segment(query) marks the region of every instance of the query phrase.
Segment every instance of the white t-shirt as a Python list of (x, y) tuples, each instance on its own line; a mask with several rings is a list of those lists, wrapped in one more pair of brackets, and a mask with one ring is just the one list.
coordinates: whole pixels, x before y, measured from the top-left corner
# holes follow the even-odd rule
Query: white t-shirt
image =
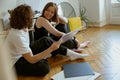
[(31, 50), (29, 46), (29, 36), (28, 29), (24, 30), (13, 29), (13, 28), (10, 30), (5, 42), (5, 49), (6, 49), (9, 56), (10, 65), (9, 63), (10, 68), (13, 66), (22, 55), (23, 54), (31, 52)]

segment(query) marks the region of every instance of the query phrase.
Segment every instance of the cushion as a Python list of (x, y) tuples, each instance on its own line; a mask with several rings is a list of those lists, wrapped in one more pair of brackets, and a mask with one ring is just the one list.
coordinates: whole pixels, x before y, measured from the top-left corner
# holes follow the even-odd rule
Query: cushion
[(71, 31), (76, 30), (74, 29), (80, 28), (81, 31), (82, 29), (81, 18), (79, 17), (71, 17), (73, 18), (68, 18), (68, 22), (70, 30)]

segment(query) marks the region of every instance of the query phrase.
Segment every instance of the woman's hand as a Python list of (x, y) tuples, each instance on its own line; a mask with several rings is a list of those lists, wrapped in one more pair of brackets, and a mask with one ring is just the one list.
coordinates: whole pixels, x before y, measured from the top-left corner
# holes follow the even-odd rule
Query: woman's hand
[(51, 50), (53, 51), (57, 49), (58, 49), (61, 44), (62, 41), (61, 40), (57, 41), (53, 42), (53, 43), (50, 47)]

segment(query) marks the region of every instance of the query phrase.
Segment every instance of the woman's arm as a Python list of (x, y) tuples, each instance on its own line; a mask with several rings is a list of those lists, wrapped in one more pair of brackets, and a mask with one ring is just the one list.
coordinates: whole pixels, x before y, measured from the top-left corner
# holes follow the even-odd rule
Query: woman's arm
[(65, 34), (65, 33), (59, 31), (52, 26), (48, 20), (42, 17), (39, 17), (37, 20), (36, 25), (39, 29), (41, 26), (43, 27), (52, 34), (58, 37), (59, 37)]
[(59, 16), (58, 15), (59, 23), (65, 24), (69, 23), (68, 22), (67, 18)]
[(39, 54), (34, 55), (30, 52), (31, 53), (27, 53), (23, 54), (23, 57), (29, 62), (33, 64), (37, 62), (42, 59), (53, 51), (59, 48), (60, 44), (61, 44), (61, 40), (54, 42), (50, 47), (42, 52), (38, 53)]

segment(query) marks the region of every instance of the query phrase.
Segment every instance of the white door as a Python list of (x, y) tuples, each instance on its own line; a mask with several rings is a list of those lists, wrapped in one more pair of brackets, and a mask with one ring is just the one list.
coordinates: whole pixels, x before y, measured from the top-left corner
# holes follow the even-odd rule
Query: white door
[(109, 12), (110, 10), (109, 16), (110, 14), (109, 19), (109, 23), (112, 24), (120, 24), (120, 0), (109, 0), (111, 1), (109, 5)]

